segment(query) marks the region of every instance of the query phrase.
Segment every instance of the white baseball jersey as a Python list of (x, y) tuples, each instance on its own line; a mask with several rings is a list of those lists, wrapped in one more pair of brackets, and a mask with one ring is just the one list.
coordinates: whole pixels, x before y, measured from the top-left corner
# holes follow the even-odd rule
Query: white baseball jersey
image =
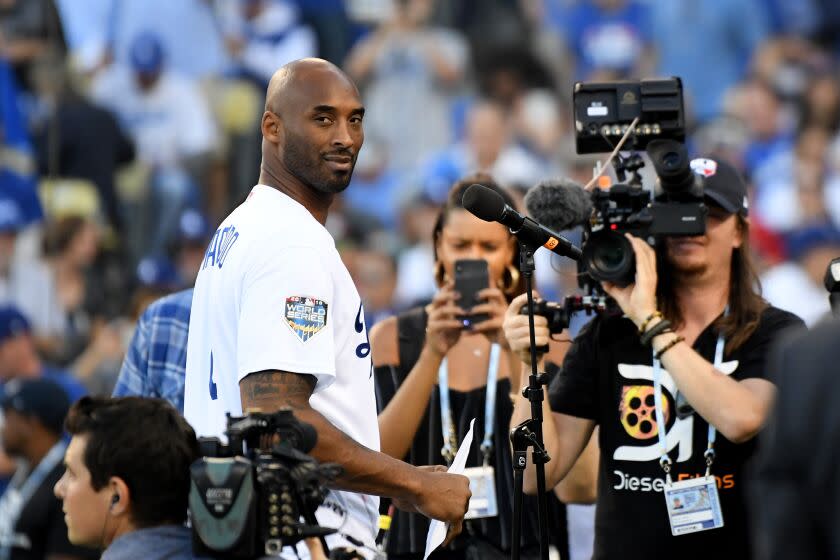
[[(247, 199), (223, 221), (210, 243), (196, 281), (189, 329), (184, 414), (199, 436), (222, 436), (226, 426), (225, 413), (242, 414), (239, 381), (252, 372), (275, 370), (313, 375), (318, 381), (309, 403), (335, 426), (362, 445), (378, 452), (380, 443), (369, 344), (360, 297), (328, 231), (300, 204), (274, 188), (258, 184)], [(375, 537), (379, 498), (354, 493), (333, 491), (317, 513), (320, 525), (336, 527), (371, 546)]]

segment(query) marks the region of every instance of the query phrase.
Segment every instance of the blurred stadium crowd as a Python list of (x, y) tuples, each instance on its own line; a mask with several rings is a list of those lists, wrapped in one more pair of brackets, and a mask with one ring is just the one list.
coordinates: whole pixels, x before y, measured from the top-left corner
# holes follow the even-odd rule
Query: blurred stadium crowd
[[(0, 0), (0, 299), (20, 311), (0, 313), (0, 382), (29, 368), (62, 370), (95, 394), (110, 394), (138, 315), (152, 299), (192, 285), (214, 227), (248, 192), (258, 177), (263, 93), (273, 70), (298, 57), (319, 56), (341, 65), (360, 86), (366, 106), (365, 141), (353, 179), (328, 221), (364, 301), (368, 325), (427, 297), (434, 291), (431, 238), (434, 215), (452, 183), (470, 172), (484, 170), (520, 196), (539, 180), (565, 175), (586, 183), (597, 158), (574, 154), (571, 97), (573, 82), (678, 75), (684, 80), (690, 119), (690, 152), (719, 155), (737, 164), (751, 183), (752, 225), (767, 299), (811, 322), (829, 309), (821, 280), (828, 261), (840, 251), (840, 3), (821, 0), (461, 0)], [(576, 288), (570, 265), (545, 259), (537, 277), (542, 294), (553, 298)]]

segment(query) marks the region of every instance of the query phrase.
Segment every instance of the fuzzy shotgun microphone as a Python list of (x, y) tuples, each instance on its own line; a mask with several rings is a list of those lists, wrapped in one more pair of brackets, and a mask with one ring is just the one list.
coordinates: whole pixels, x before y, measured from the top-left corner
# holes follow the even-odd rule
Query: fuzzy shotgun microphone
[(593, 208), (590, 194), (578, 183), (569, 179), (562, 178), (544, 181), (531, 188), (525, 196), (525, 203), (528, 213), (533, 219), (554, 231), (561, 231), (568, 230), (585, 223), (589, 220)]
[(539, 223), (533, 219), (522, 215), (505, 203), (503, 198), (496, 192), (480, 184), (473, 184), (465, 191), (462, 201), (464, 208), (482, 220), (490, 222), (495, 221), (507, 226), (514, 235), (523, 243), (535, 249), (542, 246), (561, 256), (566, 256), (576, 260), (580, 259), (582, 252), (567, 239)]

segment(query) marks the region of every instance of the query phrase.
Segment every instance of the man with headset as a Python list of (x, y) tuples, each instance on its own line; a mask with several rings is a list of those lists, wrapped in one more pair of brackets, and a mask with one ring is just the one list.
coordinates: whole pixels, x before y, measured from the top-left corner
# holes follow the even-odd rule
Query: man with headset
[(64, 457), (65, 473), (55, 485), (54, 492), (62, 501), (69, 539), (72, 543), (105, 549), (101, 560), (155, 559), (188, 560), (193, 558), (190, 531), (185, 527), (190, 481), (190, 464), (200, 455), (194, 431), (173, 407), (161, 399), (133, 397), (117, 398), (98, 398), (84, 397), (70, 408), (65, 427), (73, 435)]

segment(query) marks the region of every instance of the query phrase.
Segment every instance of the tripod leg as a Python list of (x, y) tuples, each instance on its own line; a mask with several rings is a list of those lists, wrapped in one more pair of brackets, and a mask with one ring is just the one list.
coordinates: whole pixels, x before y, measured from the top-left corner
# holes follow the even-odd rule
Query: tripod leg
[(523, 498), (523, 471), (519, 469), (514, 469), (514, 495), (511, 550), (511, 560), (519, 560), (520, 554), (520, 539)]
[(541, 560), (548, 560), (548, 547), (549, 543), (548, 526), (548, 513), (544, 464), (538, 464), (536, 469), (537, 477), (538, 501), (539, 530), (540, 538), (540, 556)]

